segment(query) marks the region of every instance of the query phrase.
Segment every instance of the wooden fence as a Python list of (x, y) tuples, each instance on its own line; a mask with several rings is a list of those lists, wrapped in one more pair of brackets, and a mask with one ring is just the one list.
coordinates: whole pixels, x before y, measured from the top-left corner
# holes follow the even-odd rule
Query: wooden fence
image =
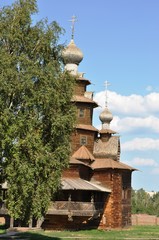
[(158, 225), (159, 227), (159, 217), (153, 215), (143, 214), (132, 214), (132, 225)]

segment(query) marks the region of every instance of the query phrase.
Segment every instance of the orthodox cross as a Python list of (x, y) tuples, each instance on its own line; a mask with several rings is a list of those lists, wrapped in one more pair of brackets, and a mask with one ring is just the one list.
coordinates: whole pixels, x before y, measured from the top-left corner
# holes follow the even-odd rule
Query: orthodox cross
[(107, 90), (108, 92), (108, 86), (110, 86), (110, 83), (107, 81), (106, 80), (104, 84), (105, 86), (105, 107), (107, 107), (108, 103), (108, 95)]
[(76, 16), (73, 15), (71, 20), (68, 21), (72, 22), (72, 26), (71, 27), (72, 31), (72, 35), (71, 36), (74, 41), (74, 27), (75, 23), (77, 20)]

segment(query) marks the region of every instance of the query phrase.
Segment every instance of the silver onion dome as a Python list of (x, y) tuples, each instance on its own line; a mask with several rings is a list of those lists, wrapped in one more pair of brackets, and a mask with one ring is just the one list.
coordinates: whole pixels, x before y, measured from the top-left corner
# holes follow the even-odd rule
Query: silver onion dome
[(107, 107), (104, 109), (104, 112), (103, 110), (99, 116), (100, 121), (101, 120), (103, 128), (109, 128), (110, 123), (113, 119), (113, 115), (112, 114)]
[(76, 46), (73, 39), (71, 39), (71, 40), (67, 47), (64, 49), (62, 54), (65, 64), (73, 64), (80, 65), (78, 64), (82, 61), (83, 57), (83, 54), (81, 50)]

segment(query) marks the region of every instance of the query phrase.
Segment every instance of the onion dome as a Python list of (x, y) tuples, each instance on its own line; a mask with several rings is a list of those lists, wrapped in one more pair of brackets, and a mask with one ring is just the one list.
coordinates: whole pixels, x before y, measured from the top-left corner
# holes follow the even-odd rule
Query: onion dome
[(113, 115), (112, 114), (107, 107), (106, 107), (103, 112), (102, 111), (99, 117), (100, 121), (101, 119), (102, 125), (102, 129), (106, 129), (109, 128), (110, 123), (113, 119)]
[(64, 50), (62, 55), (63, 55), (64, 60), (65, 64), (71, 63), (73, 64), (80, 65), (78, 64), (82, 61), (83, 57), (83, 54), (81, 50), (76, 46), (73, 39), (71, 39), (70, 43), (68, 45)]
[(64, 49), (62, 54), (65, 65), (65, 69), (71, 73), (73, 75), (77, 76), (78, 74), (78, 66), (80, 62), (81, 62), (83, 58), (83, 54), (81, 50), (76, 46), (73, 39), (72, 38), (68, 46)]

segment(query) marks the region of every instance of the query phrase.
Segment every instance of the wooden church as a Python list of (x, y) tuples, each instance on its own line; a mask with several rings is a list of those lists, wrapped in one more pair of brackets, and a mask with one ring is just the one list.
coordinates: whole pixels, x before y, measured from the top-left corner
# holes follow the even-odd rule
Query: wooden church
[[(103, 229), (119, 228), (129, 226), (131, 225), (131, 174), (135, 169), (125, 164), (120, 161), (120, 139), (116, 132), (110, 129), (110, 124), (113, 119), (113, 117), (107, 106), (105, 108), (101, 113), (99, 117), (101, 121), (102, 129), (98, 130), (92, 125), (93, 111), (94, 108), (98, 107), (97, 103), (93, 100), (93, 95), (91, 92), (87, 92), (87, 87), (91, 82), (85, 78), (83, 74), (78, 72), (78, 66), (83, 58), (83, 54), (79, 48), (75, 45), (73, 36), (72, 39), (68, 46), (64, 49), (63, 54), (65, 65), (65, 69), (76, 78), (76, 83), (74, 91), (74, 95), (72, 102), (77, 106), (77, 120), (75, 129), (71, 137), (71, 155), (69, 164), (69, 168), (62, 172), (61, 184), (62, 188), (58, 193), (55, 200), (51, 202), (50, 207), (41, 226), (44, 229), (72, 229), (88, 229), (92, 228)], [(1, 216), (7, 216), (7, 212), (1, 209)], [(8, 187), (4, 187), (3, 192), (5, 193)]]
[(76, 80), (76, 84), (74, 92), (74, 96), (72, 100), (75, 104), (77, 108), (77, 124), (74, 132), (71, 137), (71, 147), (72, 153), (70, 159), (69, 166), (70, 167), (63, 172), (61, 181), (62, 185), (62, 188), (54, 202), (52, 202), (42, 226), (45, 229), (87, 229), (92, 228), (105, 229), (126, 227), (131, 225), (131, 174), (135, 169), (121, 162), (120, 161), (120, 140), (116, 132), (110, 129), (110, 124), (113, 119), (113, 117), (107, 106), (105, 108), (101, 113), (99, 117), (101, 121), (102, 129), (98, 130), (92, 125), (93, 111), (98, 105), (93, 99), (93, 95), (91, 92), (87, 92), (87, 87), (91, 82), (83, 76), (83, 74), (78, 72), (78, 66), (83, 58), (83, 54), (79, 48), (75, 45), (73, 37), (72, 40), (63, 52), (63, 56), (65, 64), (65, 69), (75, 76)]

